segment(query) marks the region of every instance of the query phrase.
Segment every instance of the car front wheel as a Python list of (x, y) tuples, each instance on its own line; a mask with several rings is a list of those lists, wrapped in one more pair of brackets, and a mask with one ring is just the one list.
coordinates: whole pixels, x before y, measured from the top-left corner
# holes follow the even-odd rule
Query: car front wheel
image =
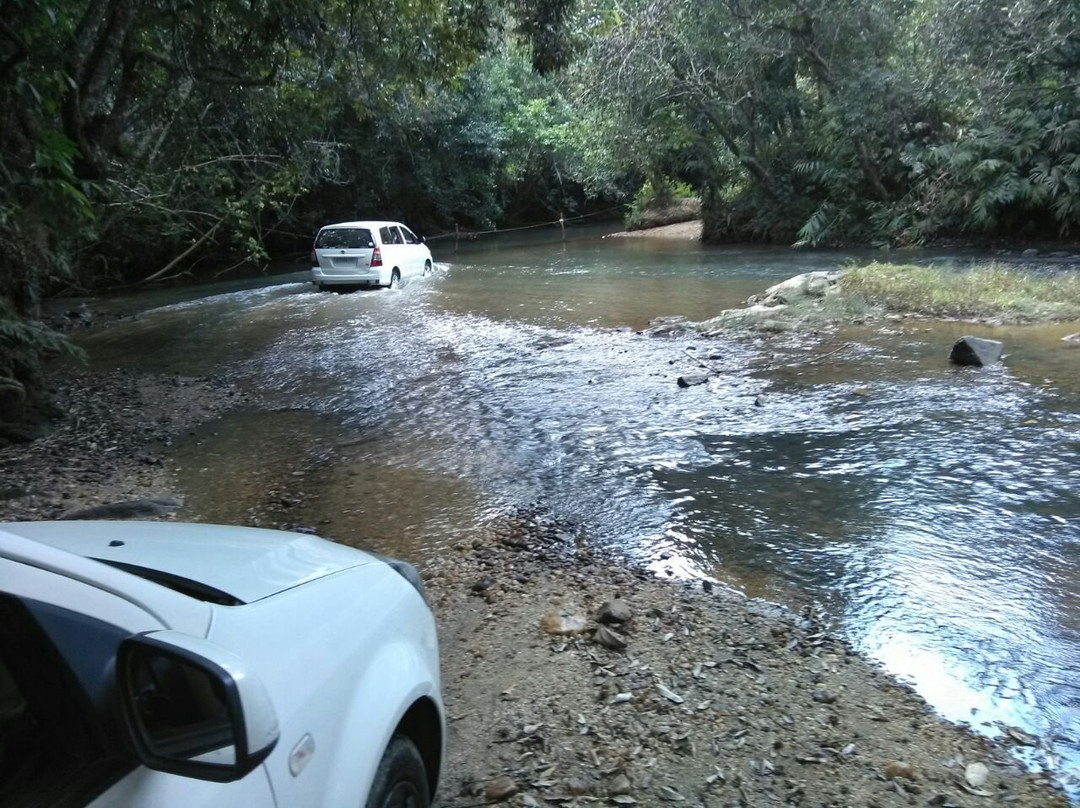
[(430, 275), (432, 271), (432, 264), (430, 260), (426, 260), (424, 266), (423, 275), (426, 276)]
[(399, 735), (391, 740), (379, 764), (365, 808), (430, 808), (427, 778), (423, 761), (416, 747), (410, 739)]

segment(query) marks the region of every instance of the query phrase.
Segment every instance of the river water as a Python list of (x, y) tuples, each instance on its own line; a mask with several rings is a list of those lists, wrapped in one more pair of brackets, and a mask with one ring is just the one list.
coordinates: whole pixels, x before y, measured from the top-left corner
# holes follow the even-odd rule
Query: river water
[[(1041, 737), (1040, 746), (1017, 751), (1031, 766), (1053, 769), (1077, 799), (1080, 788), (1080, 347), (1060, 340), (1080, 325), (1002, 328), (907, 320), (820, 334), (661, 339), (635, 333), (660, 314), (705, 319), (786, 277), (868, 255), (708, 247), (654, 239), (605, 239), (578, 230), (565, 245), (548, 233), (434, 250), (439, 272), (397, 290), (320, 295), (299, 272), (253, 282), (157, 292), (113, 303), (142, 313), (83, 340), (95, 364), (229, 379), (262, 395), (272, 410), (229, 415), (174, 447), (171, 461), (189, 498), (180, 518), (246, 523), (269, 492), (301, 486), (307, 493), (289, 515), (333, 538), (417, 559), (446, 550), (501, 508), (533, 502), (580, 526), (582, 543), (645, 564), (661, 575), (708, 577), (794, 607), (819, 603), (852, 644), (916, 687), (942, 715), (993, 736), (1014, 725)], [(950, 342), (966, 332), (1005, 340), (1008, 354), (1002, 366), (978, 370), (948, 366)], [(707, 385), (681, 390), (675, 380), (703, 362), (724, 372)]]

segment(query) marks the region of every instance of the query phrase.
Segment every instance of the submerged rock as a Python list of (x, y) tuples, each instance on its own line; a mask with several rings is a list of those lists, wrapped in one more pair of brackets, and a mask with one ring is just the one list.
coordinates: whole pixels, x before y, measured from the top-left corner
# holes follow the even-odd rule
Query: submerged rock
[(1003, 350), (1003, 342), (971, 336), (964, 336), (953, 345), (949, 360), (954, 364), (969, 366), (984, 366), (993, 364), (1000, 360)]
[(684, 388), (700, 385), (706, 383), (715, 374), (705, 373), (697, 373), (693, 374), (686, 374), (678, 377), (677, 382), (678, 386)]

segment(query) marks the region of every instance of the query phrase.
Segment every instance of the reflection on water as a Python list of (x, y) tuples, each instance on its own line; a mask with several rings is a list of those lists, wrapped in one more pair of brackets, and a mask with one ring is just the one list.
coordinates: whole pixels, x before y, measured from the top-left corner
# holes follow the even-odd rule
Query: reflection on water
[[(280, 519), (314, 525), (331, 537), (415, 558), (449, 549), (501, 505), (539, 500), (580, 525), (591, 546), (632, 556), (663, 573), (709, 575), (786, 602), (823, 601), (854, 644), (912, 682), (943, 714), (993, 734), (1003, 725), (1022, 726), (1045, 740), (1031, 758), (1066, 775), (1080, 766), (1080, 402), (1080, 346), (1060, 342), (1076, 325), (1008, 329), (908, 320), (842, 330), (823, 339), (785, 336), (660, 341), (632, 333), (657, 315), (710, 316), (783, 277), (844, 262), (843, 254), (705, 248), (668, 242), (587, 240), (480, 249), (442, 257), (438, 274), (395, 291), (318, 294), (299, 277), (256, 289), (207, 289), (86, 340), (95, 362), (195, 374), (226, 374), (289, 411), (230, 418), (205, 430), (175, 454), (192, 517), (243, 522), (271, 490), (292, 501)], [(1004, 339), (1009, 353), (1004, 365), (981, 370), (950, 368), (945, 361), (951, 341), (969, 331)], [(723, 371), (707, 385), (682, 390), (676, 376), (698, 369), (701, 360)]]

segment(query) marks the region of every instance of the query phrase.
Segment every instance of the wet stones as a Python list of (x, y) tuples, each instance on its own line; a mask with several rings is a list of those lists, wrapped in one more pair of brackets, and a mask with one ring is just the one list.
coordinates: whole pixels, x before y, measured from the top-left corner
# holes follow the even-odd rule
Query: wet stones
[(693, 328), (685, 316), (663, 316), (652, 319), (648, 327), (641, 332), (645, 336), (667, 338), (678, 337), (693, 333)]
[(971, 336), (964, 336), (953, 345), (950, 355), (950, 362), (957, 365), (968, 366), (984, 366), (993, 364), (1000, 360), (1003, 350), (1003, 342)]

